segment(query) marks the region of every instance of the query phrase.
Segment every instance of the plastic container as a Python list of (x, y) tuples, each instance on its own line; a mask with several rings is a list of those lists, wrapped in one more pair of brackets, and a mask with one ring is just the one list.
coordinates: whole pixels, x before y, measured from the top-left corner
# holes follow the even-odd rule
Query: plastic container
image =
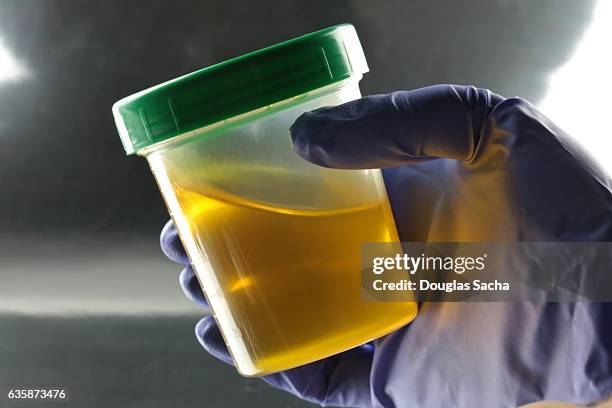
[(360, 275), (360, 249), (363, 242), (399, 241), (379, 170), (348, 171), (323, 168), (305, 161), (292, 151), (288, 128), (301, 113), (325, 106), (340, 104), (360, 97), (358, 82), (368, 69), (358, 38), (352, 25), (339, 25), (218, 64), (133, 95), (114, 104), (113, 111), (126, 152), (146, 156), (239, 372), (246, 376), (262, 375), (302, 365), (344, 351), (393, 331), (411, 321), (416, 313), (416, 303), (365, 302), (361, 298)]

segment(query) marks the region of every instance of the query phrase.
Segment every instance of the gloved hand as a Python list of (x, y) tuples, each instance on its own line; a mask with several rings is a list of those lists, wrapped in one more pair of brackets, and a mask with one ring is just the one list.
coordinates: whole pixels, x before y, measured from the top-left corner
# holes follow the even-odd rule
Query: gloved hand
[[(400, 238), (404, 241), (456, 242), (510, 241), (612, 241), (612, 190), (609, 178), (558, 128), (524, 99), (505, 99), (488, 91), (464, 86), (434, 86), (412, 91), (367, 97), (335, 107), (325, 108), (302, 115), (290, 129), (294, 150), (303, 158), (319, 165), (347, 169), (382, 168)], [(598, 401), (612, 395), (612, 303), (423, 303), (415, 320), (407, 326), (368, 345), (304, 366), (264, 377), (264, 381), (304, 399), (323, 405), (380, 407), (512, 407), (544, 399), (583, 403)], [(207, 316), (197, 324), (196, 333), (205, 350), (231, 364), (231, 359), (212, 317)], [(189, 264), (172, 223), (168, 224), (161, 235), (162, 248), (171, 259)], [(179, 279), (188, 296), (201, 304), (206, 304), (190, 266), (186, 267)]]

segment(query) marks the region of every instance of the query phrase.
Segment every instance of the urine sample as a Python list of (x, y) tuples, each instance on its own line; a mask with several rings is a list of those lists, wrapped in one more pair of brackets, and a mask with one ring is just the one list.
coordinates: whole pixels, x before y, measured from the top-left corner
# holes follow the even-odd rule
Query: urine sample
[[(336, 354), (384, 335), (412, 321), (417, 310), (415, 302), (378, 302), (361, 300), (361, 245), (372, 242), (395, 242), (399, 241), (380, 170), (339, 170), (320, 167), (303, 160), (292, 151), (288, 130), (299, 114), (324, 106), (335, 105), (360, 97), (358, 83), (367, 67), (355, 30), (351, 25), (341, 25), (304, 36), (197, 72), (127, 98), (115, 105), (114, 111), (126, 150), (147, 158), (211, 308), (239, 372), (246, 376), (264, 375), (309, 363)], [(245, 99), (254, 101), (237, 114), (232, 108), (245, 103)]]

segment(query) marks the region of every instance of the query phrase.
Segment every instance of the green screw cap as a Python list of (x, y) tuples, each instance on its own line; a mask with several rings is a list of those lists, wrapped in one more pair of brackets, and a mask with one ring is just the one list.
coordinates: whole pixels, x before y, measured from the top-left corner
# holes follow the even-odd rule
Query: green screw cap
[(349, 24), (342, 24), (315, 32), (196, 71), (127, 97), (114, 104), (113, 112), (122, 142), (127, 154), (132, 154), (144, 148), (187, 132), (291, 98), (369, 71), (363, 51), (354, 27)]

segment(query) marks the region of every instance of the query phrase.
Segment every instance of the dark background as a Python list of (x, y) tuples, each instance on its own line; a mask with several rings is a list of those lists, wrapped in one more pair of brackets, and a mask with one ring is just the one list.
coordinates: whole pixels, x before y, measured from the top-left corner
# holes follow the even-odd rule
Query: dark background
[[(201, 350), (192, 329), (202, 312), (183, 298), (176, 279), (180, 268), (165, 260), (158, 249), (158, 233), (168, 216), (144, 158), (125, 157), (112, 119), (111, 106), (116, 100), (155, 84), (246, 52), (341, 22), (352, 22), (360, 35), (371, 70), (361, 83), (364, 95), (440, 83), (475, 84), (508, 96), (520, 96), (537, 103), (547, 94), (550, 74), (570, 59), (593, 17), (594, 2), (565, 0), (529, 1), (321, 1), (162, 1), (0, 0), (0, 43), (23, 69), (22, 75), (0, 81), (0, 386), (60, 386), (70, 388), (73, 406), (99, 407), (234, 406), (308, 406), (256, 380), (243, 378)], [(8, 406), (0, 394), (0, 406)]]

